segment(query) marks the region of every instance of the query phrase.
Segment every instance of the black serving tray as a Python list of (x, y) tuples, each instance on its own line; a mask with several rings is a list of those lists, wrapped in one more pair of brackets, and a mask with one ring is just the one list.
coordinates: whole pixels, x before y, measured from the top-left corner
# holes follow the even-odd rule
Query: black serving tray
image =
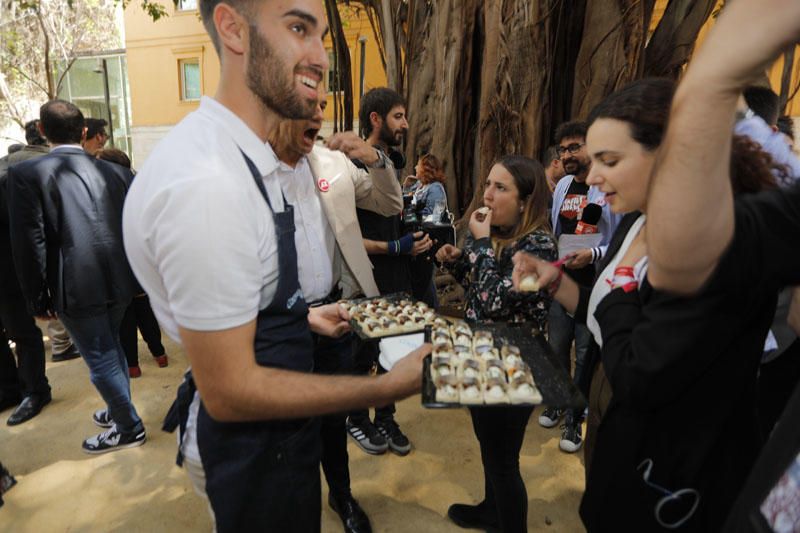
[[(349, 322), (352, 330), (359, 338), (369, 341), (421, 333), (424, 331), (427, 324), (421, 322), (418, 328), (399, 332), (383, 334), (375, 336), (367, 334), (356, 320), (351, 319)], [(357, 304), (378, 299), (385, 300), (394, 303), (404, 299), (416, 303), (417, 301), (408, 294), (403, 292), (400, 292), (376, 297), (367, 297), (349, 300), (350, 303)]]
[[(523, 359), (530, 367), (537, 387), (543, 398), (543, 404), (560, 408), (582, 408), (586, 406), (586, 400), (556, 358), (549, 344), (541, 333), (530, 323), (501, 323), (480, 322), (469, 324), (473, 331), (480, 330), (491, 331), (498, 348), (504, 344), (513, 344), (519, 348)], [(535, 404), (492, 404), (462, 405), (458, 403), (444, 403), (435, 401), (436, 388), (430, 376), (431, 354), (423, 360), (422, 391), (422, 406), (430, 408), (484, 407), (489, 408), (528, 405)], [(430, 327), (426, 331), (426, 340), (430, 340)]]

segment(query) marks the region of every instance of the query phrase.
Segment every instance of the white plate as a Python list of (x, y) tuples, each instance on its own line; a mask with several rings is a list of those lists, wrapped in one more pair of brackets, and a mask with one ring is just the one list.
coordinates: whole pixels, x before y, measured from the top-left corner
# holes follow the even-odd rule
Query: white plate
[(424, 342), (424, 333), (416, 333), (414, 334), (399, 336), (381, 339), (379, 346), (380, 348), (379, 363), (384, 369), (389, 370), (400, 360), (414, 350), (420, 347)]

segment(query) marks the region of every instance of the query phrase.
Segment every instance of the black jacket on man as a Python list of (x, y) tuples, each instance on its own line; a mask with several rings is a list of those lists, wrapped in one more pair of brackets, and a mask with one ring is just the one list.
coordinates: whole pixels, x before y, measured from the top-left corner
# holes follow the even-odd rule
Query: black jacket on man
[(50, 310), (76, 317), (87, 317), (105, 313), (109, 305), (127, 302), (135, 292), (135, 281), (124, 252), (121, 221), (124, 199), (132, 177), (128, 169), (90, 156), (79, 147), (70, 146), (56, 150), (45, 156), (10, 166), (8, 174), (8, 194), (12, 249), (18, 278), (31, 311), (38, 315)]

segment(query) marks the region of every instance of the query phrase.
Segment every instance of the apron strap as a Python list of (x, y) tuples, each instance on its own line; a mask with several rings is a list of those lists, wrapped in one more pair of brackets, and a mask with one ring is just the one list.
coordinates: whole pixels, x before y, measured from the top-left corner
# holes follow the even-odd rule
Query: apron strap
[(184, 438), (189, 414), (189, 410), (194, 398), (196, 390), (196, 386), (190, 370), (184, 375), (184, 380), (178, 388), (176, 398), (169, 410), (163, 422), (162, 430), (172, 433), (179, 427), (179, 444), (176, 460), (177, 466), (182, 466), (183, 462), (182, 445)]

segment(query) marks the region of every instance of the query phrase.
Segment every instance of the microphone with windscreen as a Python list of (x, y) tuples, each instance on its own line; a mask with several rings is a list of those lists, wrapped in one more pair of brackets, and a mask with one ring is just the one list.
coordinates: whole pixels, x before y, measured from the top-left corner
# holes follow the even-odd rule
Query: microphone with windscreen
[(598, 224), (602, 215), (602, 207), (599, 205), (594, 203), (590, 203), (583, 208), (583, 209), (581, 218), (576, 227), (575, 234), (594, 234), (598, 232)]

